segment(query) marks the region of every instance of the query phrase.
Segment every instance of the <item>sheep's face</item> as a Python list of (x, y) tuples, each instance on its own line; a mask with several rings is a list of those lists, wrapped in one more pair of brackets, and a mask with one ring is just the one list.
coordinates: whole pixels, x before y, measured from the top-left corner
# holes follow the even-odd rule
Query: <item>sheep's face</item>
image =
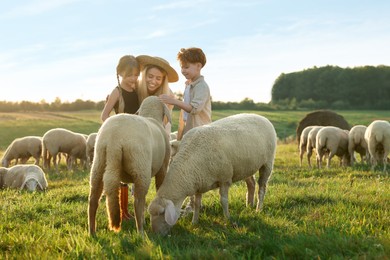
[[(167, 235), (170, 230), (173, 223), (169, 225), (166, 218), (167, 218), (167, 207), (166, 200), (158, 197), (151, 202), (149, 209), (151, 224), (153, 232), (163, 235)], [(169, 209), (171, 207), (168, 207), (168, 211)]]
[(153, 232), (160, 234), (164, 236), (168, 234), (171, 228), (171, 227), (165, 220), (164, 213), (163, 213), (159, 215), (150, 215), (151, 220), (151, 224)]
[(39, 184), (37, 180), (32, 178), (33, 179), (30, 179), (25, 182), (25, 186), (23, 188), (29, 191), (35, 191), (40, 188), (38, 184)]

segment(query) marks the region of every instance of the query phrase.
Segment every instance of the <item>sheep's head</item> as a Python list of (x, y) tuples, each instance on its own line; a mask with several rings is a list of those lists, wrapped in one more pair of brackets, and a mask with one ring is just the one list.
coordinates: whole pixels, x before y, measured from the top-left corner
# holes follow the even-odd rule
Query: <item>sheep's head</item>
[(167, 235), (171, 228), (177, 221), (179, 216), (172, 201), (158, 197), (156, 197), (149, 206), (148, 210), (150, 215), (151, 223), (152, 228), (153, 232), (158, 233), (162, 235)]
[(157, 120), (162, 122), (165, 116), (167, 117), (169, 124), (171, 121), (171, 114), (168, 108), (165, 104), (161, 102), (157, 96), (150, 96), (146, 98), (145, 98), (141, 104), (139, 109), (137, 112), (138, 115), (145, 117), (151, 117)]

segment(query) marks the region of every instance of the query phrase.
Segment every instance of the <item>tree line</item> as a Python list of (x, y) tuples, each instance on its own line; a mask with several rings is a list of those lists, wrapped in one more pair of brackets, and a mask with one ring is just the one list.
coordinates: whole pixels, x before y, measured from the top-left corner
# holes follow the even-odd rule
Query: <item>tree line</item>
[(282, 73), (276, 80), (272, 89), (272, 103), (282, 106), (290, 106), (290, 108), (323, 108), (346, 109), (376, 109), (381, 110), (390, 108), (390, 67), (382, 65), (377, 67), (369, 66), (350, 68), (341, 68), (337, 66), (314, 67), (306, 70), (286, 74)]
[[(106, 102), (104, 100), (97, 102), (92, 101), (88, 100), (84, 100), (78, 99), (73, 102), (62, 102), (58, 96), (53, 102), (49, 103), (43, 100), (39, 102), (24, 101), (14, 102), (4, 101), (0, 101), (0, 112), (15, 112), (38, 111), (47, 111), (51, 112), (60, 111), (70, 111), (93, 110), (97, 110), (102, 111)], [(212, 106), (213, 110), (229, 110), (227, 109), (236, 110), (271, 110), (273, 109), (271, 105), (266, 103), (255, 103), (252, 99), (246, 98), (240, 102), (212, 102)], [(179, 97), (183, 95), (179, 93), (175, 95)], [(179, 109), (175, 107), (174, 109)]]
[[(230, 102), (212, 101), (212, 110), (257, 110), (261, 111), (278, 110), (312, 110), (316, 109), (369, 110), (388, 110), (390, 107), (390, 67), (382, 65), (377, 67), (369, 66), (350, 68), (344, 68), (329, 65), (322, 67), (315, 67), (298, 72), (288, 73), (283, 73), (276, 79), (272, 89), (272, 100), (268, 103), (256, 103), (250, 98), (246, 98), (239, 102)], [(53, 102), (48, 103), (44, 100), (38, 102), (22, 101), (18, 102), (0, 101), (0, 112), (46, 111), (69, 111), (92, 110), (102, 110), (106, 100), (96, 102), (89, 100), (84, 100), (78, 99), (73, 102), (62, 102), (58, 96)], [(178, 98), (183, 99), (183, 93), (174, 93)]]

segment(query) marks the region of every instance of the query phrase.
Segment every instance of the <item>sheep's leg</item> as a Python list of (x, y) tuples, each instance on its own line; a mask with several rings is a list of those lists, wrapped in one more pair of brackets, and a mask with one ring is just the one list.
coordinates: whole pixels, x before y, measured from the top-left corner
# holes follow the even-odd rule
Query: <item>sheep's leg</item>
[(40, 160), (40, 156), (38, 155), (34, 157), (35, 161), (35, 165), (39, 165)]
[(89, 200), (88, 215), (89, 231), (90, 235), (94, 235), (96, 231), (96, 214), (98, 206), (103, 190), (103, 183), (102, 178), (104, 170), (102, 169), (96, 169), (99, 167), (96, 167), (91, 171), (90, 188)]
[(109, 218), (109, 228), (115, 232), (119, 232), (121, 227), (121, 222), (120, 201), (119, 203), (120, 197), (120, 181), (119, 174), (112, 170), (106, 170), (105, 175), (104, 173), (103, 180), (104, 188), (106, 196), (106, 203), (107, 211)]
[(246, 200), (246, 204), (247, 208), (249, 206), (253, 207), (254, 205), (254, 197), (256, 185), (256, 182), (254, 177), (253, 175), (245, 179), (247, 187)]
[[(138, 233), (142, 234), (143, 235), (144, 216), (146, 196), (150, 185), (150, 179), (145, 180), (144, 178), (142, 181), (136, 181), (134, 185), (134, 206), (136, 225)], [(140, 175), (147, 176), (147, 174), (142, 174)]]
[(312, 155), (312, 149), (307, 149), (307, 158), (309, 167), (312, 168), (310, 159)]
[(195, 193), (194, 206), (194, 211), (192, 220), (192, 224), (196, 224), (198, 222), (199, 218), (199, 214), (201, 206), (202, 195), (201, 193), (197, 193), (196, 195)]
[(53, 154), (53, 164), (55, 168), (56, 172), (57, 174), (58, 172), (58, 167), (57, 158), (57, 154)]
[(220, 195), (220, 200), (223, 210), (224, 216), (228, 219), (230, 219), (229, 207), (228, 206), (228, 195), (230, 184), (228, 183), (222, 183), (221, 182), (219, 191)]
[(332, 152), (330, 152), (327, 160), (327, 168), (329, 169), (330, 168), (331, 160), (334, 155), (334, 153)]
[(300, 160), (300, 167), (302, 167), (303, 155), (304, 155), (304, 151), (301, 147), (299, 156)]
[(263, 165), (259, 170), (259, 176), (260, 174), (258, 181), (259, 188), (258, 191), (258, 200), (256, 210), (258, 211), (262, 211), (263, 207), (263, 204), (266, 192), (266, 188), (268, 181), (269, 178), (272, 172), (273, 164), (271, 163), (269, 164)]

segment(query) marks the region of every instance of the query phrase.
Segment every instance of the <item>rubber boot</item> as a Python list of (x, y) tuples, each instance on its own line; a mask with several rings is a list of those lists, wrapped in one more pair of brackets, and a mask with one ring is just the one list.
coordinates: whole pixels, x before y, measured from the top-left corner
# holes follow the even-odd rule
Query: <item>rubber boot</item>
[(122, 220), (128, 220), (132, 217), (131, 216), (128, 211), (128, 185), (126, 184), (121, 184), (121, 190), (120, 194), (121, 198), (121, 212)]

